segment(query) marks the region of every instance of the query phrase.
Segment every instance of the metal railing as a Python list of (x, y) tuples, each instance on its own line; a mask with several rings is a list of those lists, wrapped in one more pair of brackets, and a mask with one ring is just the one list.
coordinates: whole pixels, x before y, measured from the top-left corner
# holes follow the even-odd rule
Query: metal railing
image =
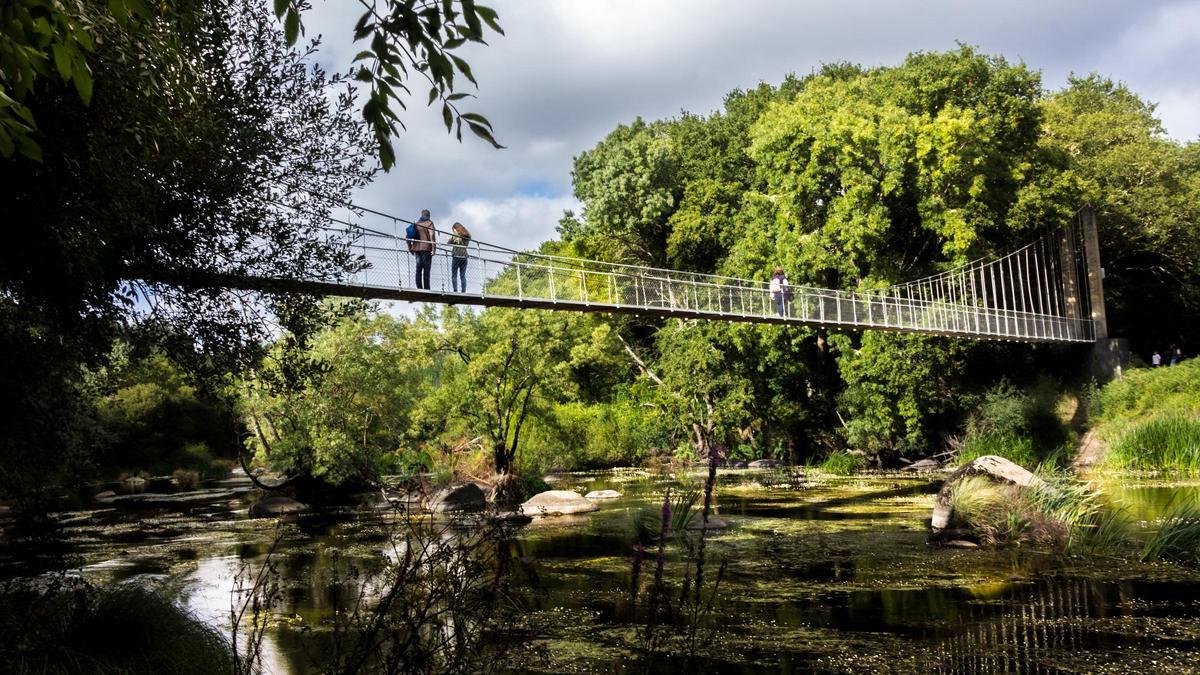
[[(604, 312), (618, 312), (725, 320), (801, 324), (1032, 342), (1092, 342), (1092, 322), (1061, 300), (1065, 292), (1044, 282), (1062, 277), (1058, 270), (1034, 270), (1028, 248), (990, 262), (976, 262), (956, 270), (924, 279), (877, 290), (847, 291), (792, 285), (773, 293), (769, 282), (517, 251), (473, 240), (465, 246), (465, 255), (456, 258), (444, 232), (438, 232), (436, 249), (430, 256), (428, 288), (420, 288), (416, 277), (419, 257), (410, 252), (407, 238), (372, 230), (357, 228), (335, 231), (366, 263), (358, 273), (336, 284), (356, 289), (359, 296), (421, 301)], [(1019, 279), (1006, 274), (1014, 264), (1029, 272)], [(1038, 291), (1030, 279), (1039, 277)]]

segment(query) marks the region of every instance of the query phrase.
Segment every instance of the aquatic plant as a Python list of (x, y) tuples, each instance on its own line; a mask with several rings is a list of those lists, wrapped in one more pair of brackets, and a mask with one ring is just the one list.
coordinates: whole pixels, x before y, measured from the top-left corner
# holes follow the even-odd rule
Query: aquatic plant
[(1148, 537), (1141, 550), (1140, 559), (1145, 562), (1164, 560), (1173, 560), (1190, 563), (1200, 563), (1200, 501), (1194, 498), (1181, 498), (1178, 492), (1164, 512), (1157, 530)]
[(835, 451), (828, 456), (816, 467), (822, 472), (833, 475), (849, 475), (865, 467), (865, 461), (862, 456), (856, 455), (843, 451)]

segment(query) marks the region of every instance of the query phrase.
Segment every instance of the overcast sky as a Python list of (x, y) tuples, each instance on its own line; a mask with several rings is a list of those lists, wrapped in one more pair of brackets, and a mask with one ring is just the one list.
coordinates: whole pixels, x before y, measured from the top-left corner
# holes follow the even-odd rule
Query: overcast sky
[[(461, 145), (445, 133), (439, 110), (425, 108), (422, 91), (404, 117), (409, 131), (396, 141), (398, 165), (355, 198), (362, 205), (410, 218), (428, 207), (441, 227), (460, 220), (480, 239), (524, 249), (552, 236), (563, 209), (579, 207), (571, 195), (570, 174), (573, 156), (589, 148), (619, 123), (676, 116), (682, 109), (703, 114), (718, 109), (728, 90), (781, 81), (788, 73), (805, 74), (828, 62), (849, 61), (869, 66), (897, 64), (911, 51), (950, 50), (960, 41), (1040, 70), (1046, 89), (1061, 88), (1069, 74), (1095, 72), (1120, 80), (1154, 103), (1171, 137), (1194, 141), (1200, 133), (1200, 0), (1157, 2), (1153, 0), (1007, 0), (999, 3), (958, 0), (840, 0), (836, 2), (735, 0), (483, 0), (498, 10), (506, 35), (464, 52), (480, 85), (477, 100), (464, 107), (488, 116), (506, 150), (495, 150), (467, 133)], [(360, 5), (349, 0), (316, 0), (305, 21), (308, 35), (323, 34), (322, 62), (332, 69), (344, 69), (360, 48), (349, 39)]]

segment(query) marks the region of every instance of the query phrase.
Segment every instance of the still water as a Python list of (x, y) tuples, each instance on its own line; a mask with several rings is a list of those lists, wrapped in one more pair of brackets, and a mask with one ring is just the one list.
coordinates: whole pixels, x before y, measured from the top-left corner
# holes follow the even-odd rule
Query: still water
[[(721, 473), (716, 495), (719, 517), (729, 524), (707, 542), (710, 569), (727, 565), (694, 671), (746, 673), (835, 672), (1199, 672), (1200, 666), (1200, 573), (1182, 566), (1052, 555), (1028, 550), (983, 551), (928, 548), (924, 539), (938, 476), (902, 474), (823, 476), (814, 472), (738, 470)], [(230, 622), (230, 592), (240, 568), (260, 566), (272, 544), (284, 592), (263, 645), (267, 673), (309, 673), (331, 639), (322, 627), (359, 597), (352, 571), (381, 566), (389, 554), (385, 510), (368, 508), (300, 517), (284, 524), (246, 517), (246, 505), (255, 496), (238, 480), (211, 486), (213, 499), (148, 508), (100, 508), (65, 514), (69, 537), (87, 575), (101, 581), (147, 583), (164, 589), (203, 620), (224, 628)], [(533, 629), (515, 633), (535, 643), (537, 658), (512, 663), (513, 669), (540, 672), (659, 672), (683, 669), (683, 661), (638, 651), (629, 593), (636, 512), (657, 509), (666, 490), (699, 486), (701, 474), (653, 475), (640, 470), (560, 475), (551, 487), (584, 491), (611, 488), (625, 495), (586, 515), (540, 519), (517, 531), (515, 581), (523, 587), (521, 615)], [(1197, 486), (1121, 481), (1106, 489), (1139, 519), (1154, 519), (1176, 491), (1198, 491)], [(668, 575), (678, 588), (682, 564), (668, 563)]]

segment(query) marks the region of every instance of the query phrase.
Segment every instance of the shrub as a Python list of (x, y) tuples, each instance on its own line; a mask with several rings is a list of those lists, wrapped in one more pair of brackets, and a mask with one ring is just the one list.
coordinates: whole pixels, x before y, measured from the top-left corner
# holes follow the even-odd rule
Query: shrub
[(958, 461), (964, 463), (985, 454), (999, 455), (1028, 468), (1032, 468), (1049, 460), (1057, 460), (1060, 452), (1070, 439), (1070, 434), (1058, 415), (1059, 387), (1052, 379), (1041, 378), (1030, 388), (1023, 390), (1003, 380), (984, 394), (975, 409), (968, 418), (965, 437), (957, 455)]
[(1015, 463), (1031, 469), (1039, 464), (1039, 459), (1034, 450), (1032, 438), (996, 432), (989, 432), (967, 436), (957, 454), (957, 461), (964, 464), (984, 455), (995, 455), (1003, 457)]

